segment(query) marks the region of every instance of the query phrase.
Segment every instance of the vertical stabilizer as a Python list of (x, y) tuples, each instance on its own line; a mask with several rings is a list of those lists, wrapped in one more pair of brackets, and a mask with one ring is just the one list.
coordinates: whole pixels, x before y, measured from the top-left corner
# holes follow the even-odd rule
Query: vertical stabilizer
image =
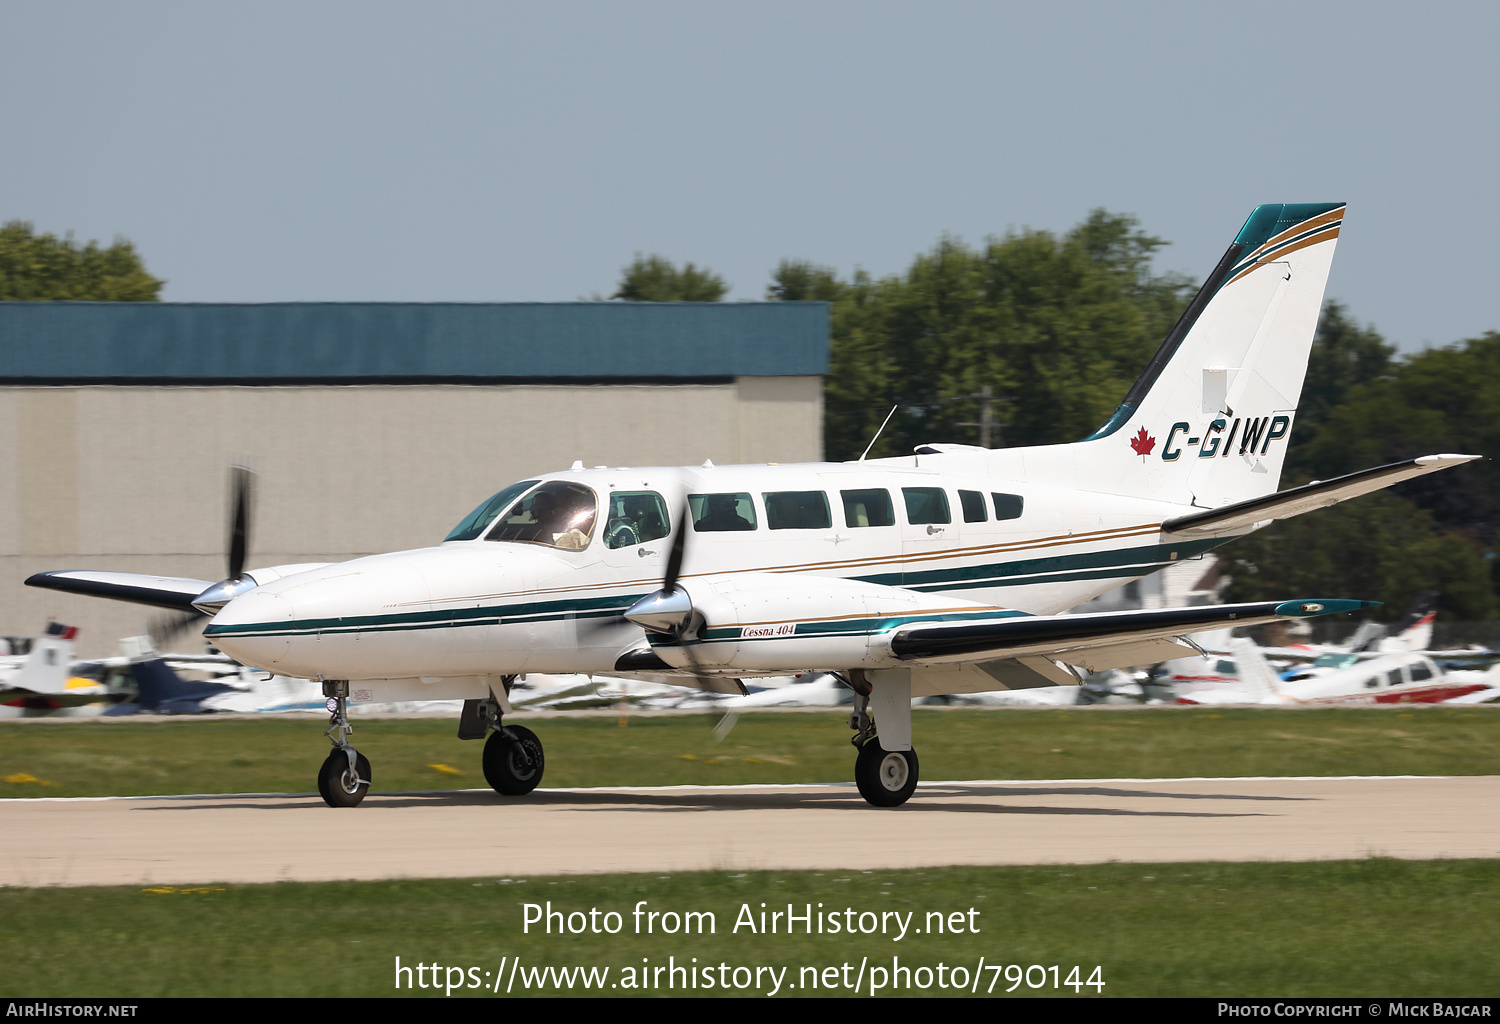
[(1278, 701), (1277, 677), (1257, 645), (1251, 640), (1244, 638), (1232, 640), (1230, 646), (1245, 695), (1254, 703), (1271, 703)]
[(39, 694), (56, 694), (66, 692), (74, 650), (74, 645), (77, 629), (54, 622), (49, 624), (46, 633), (34, 640), (30, 652), (16, 675), (10, 680), (10, 685)]
[(1293, 424), (1344, 208), (1342, 203), (1264, 205), (1257, 207), (1112, 418), (1081, 446), (1080, 464), (1095, 474), (1103, 489), (1214, 508), (1276, 491)]

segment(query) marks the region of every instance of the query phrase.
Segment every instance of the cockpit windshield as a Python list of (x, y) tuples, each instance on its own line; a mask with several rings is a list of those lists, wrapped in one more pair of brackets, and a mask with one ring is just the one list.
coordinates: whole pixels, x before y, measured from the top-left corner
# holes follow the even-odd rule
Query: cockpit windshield
[(476, 508), (449, 533), (444, 542), (476, 539), (503, 510), (515, 500), (538, 483), (538, 480), (527, 480), (509, 486), (485, 501)]
[(591, 489), (582, 485), (565, 481), (549, 481), (513, 505), (486, 536), (485, 540), (533, 543), (569, 550), (583, 550), (590, 541), (597, 517), (597, 497)]

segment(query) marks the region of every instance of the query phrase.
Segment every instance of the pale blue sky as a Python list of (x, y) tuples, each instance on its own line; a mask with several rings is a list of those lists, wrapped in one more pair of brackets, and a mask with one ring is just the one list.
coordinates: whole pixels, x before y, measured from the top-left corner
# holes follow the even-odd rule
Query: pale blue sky
[(731, 298), (761, 298), (774, 264), (784, 256), (890, 275), (947, 232), (973, 242), (1020, 227), (1065, 231), (1095, 207), (1136, 214), (1146, 230), (1172, 241), (1158, 267), (1205, 275), (1256, 203), (1346, 200), (1351, 204), (1328, 292), (1408, 350), (1500, 329), (1495, 244), (1500, 5), (1341, 3), (708, 3), (82, 3), (0, 1), (0, 217), (86, 238), (130, 237), (176, 301), (382, 300), (556, 301), (609, 293), (637, 250), (709, 266), (732, 283)]

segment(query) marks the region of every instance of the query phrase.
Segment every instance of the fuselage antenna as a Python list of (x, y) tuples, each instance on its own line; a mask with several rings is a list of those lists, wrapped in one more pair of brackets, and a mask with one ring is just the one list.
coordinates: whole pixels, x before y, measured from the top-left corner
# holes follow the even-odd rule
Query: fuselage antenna
[(860, 457), (859, 462), (863, 462), (883, 431), (899, 405), (894, 405), (869, 444)]

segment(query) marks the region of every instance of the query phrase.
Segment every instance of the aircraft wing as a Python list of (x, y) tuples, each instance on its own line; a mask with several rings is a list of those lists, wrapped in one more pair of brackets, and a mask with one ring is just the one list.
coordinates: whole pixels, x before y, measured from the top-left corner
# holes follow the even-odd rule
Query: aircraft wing
[(1124, 655), (1151, 643), (1194, 632), (1366, 609), (1379, 602), (1320, 599), (1047, 616), (1024, 616), (965, 622), (919, 624), (897, 629), (890, 638), (891, 652), (903, 661), (937, 663), (1040, 656), (1073, 663), (1092, 665), (1107, 663), (1112, 648)]
[(192, 601), (214, 584), (210, 581), (121, 572), (72, 570), (68, 571), (51, 571), (34, 574), (25, 581), (25, 585), (96, 597), (102, 597), (182, 611), (194, 611)]
[(1325, 481), (1319, 481), (1219, 508), (1172, 518), (1161, 525), (1164, 532), (1193, 535), (1224, 533), (1247, 529), (1260, 522), (1288, 518), (1390, 486), (1396, 483), (1480, 458), (1474, 455), (1441, 454), (1416, 458), (1356, 472)]

